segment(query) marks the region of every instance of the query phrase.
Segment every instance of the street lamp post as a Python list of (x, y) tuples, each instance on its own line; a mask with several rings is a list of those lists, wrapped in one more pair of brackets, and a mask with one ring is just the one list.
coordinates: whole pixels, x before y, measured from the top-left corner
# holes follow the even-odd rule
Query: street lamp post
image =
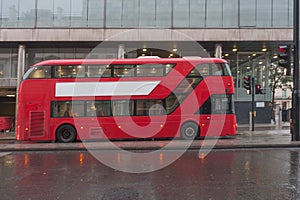
[(300, 125), (299, 121), (300, 117), (300, 109), (299, 105), (300, 101), (299, 82), (299, 0), (294, 0), (294, 33), (293, 37), (294, 49), (294, 66), (293, 85), (293, 89), (292, 114), (293, 125), (292, 140), (295, 141), (300, 141)]

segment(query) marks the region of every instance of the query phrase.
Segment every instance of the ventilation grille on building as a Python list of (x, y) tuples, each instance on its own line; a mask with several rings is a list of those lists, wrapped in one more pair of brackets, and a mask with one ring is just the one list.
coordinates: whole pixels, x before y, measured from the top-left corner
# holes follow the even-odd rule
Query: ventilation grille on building
[(30, 136), (36, 137), (37, 136), (43, 136), (45, 131), (45, 112), (36, 111), (32, 111), (31, 113), (30, 111)]

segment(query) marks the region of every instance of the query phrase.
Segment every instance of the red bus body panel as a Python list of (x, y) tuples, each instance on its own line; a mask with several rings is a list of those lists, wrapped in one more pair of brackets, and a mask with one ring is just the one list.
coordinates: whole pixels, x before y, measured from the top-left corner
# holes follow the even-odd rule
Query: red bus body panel
[[(145, 81), (161, 81), (150, 94), (146, 96), (117, 96), (112, 99), (128, 99), (132, 100), (141, 99), (164, 99), (172, 92), (191, 70), (195, 64), (201, 63), (226, 62), (221, 59), (204, 59), (193, 59), (189, 62), (184, 59), (131, 59), (109, 60), (63, 60), (45, 61), (37, 64), (36, 66), (49, 65), (67, 65), (112, 63), (119, 64), (173, 63), (177, 66), (167, 75), (163, 77), (139, 77), (117, 78), (80, 78), (76, 79), (69, 78), (59, 79), (55, 78), (49, 79), (27, 79), (22, 81), (19, 87), (17, 125), (16, 139), (21, 140), (52, 141), (56, 141), (56, 132), (59, 127), (64, 124), (70, 124), (76, 128), (78, 140), (101, 139), (105, 138), (114, 139), (147, 138), (167, 138), (180, 137), (180, 126), (189, 120), (199, 124), (201, 137), (210, 136), (216, 137), (221, 136), (235, 135), (237, 128), (235, 114), (195, 114), (195, 111), (213, 94), (234, 94), (233, 76), (209, 76), (203, 79), (190, 95), (186, 98), (174, 112), (168, 115), (158, 116), (125, 116), (103, 117), (97, 117), (51, 118), (51, 101), (66, 100), (111, 100), (112, 97), (55, 97), (55, 91), (56, 83), (65, 82), (82, 82)], [(195, 95), (198, 99), (195, 103)], [(155, 133), (153, 136), (153, 129)]]

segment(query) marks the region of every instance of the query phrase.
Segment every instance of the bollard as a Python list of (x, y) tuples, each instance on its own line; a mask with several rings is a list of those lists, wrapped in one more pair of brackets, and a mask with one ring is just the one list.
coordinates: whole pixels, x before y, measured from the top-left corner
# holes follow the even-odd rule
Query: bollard
[(283, 109), (279, 108), (279, 112), (278, 121), (279, 128), (282, 128), (282, 110)]

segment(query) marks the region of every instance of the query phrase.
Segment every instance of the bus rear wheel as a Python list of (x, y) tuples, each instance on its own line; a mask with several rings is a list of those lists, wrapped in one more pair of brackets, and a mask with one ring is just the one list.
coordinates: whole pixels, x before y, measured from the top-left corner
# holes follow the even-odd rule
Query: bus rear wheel
[(196, 123), (192, 122), (187, 122), (183, 124), (180, 129), (181, 138), (187, 140), (192, 140), (199, 136), (200, 130), (199, 131), (199, 127)]
[(77, 134), (76, 129), (71, 125), (63, 125), (61, 126), (57, 129), (56, 136), (58, 142), (62, 142), (65, 143), (74, 142), (76, 138)]

